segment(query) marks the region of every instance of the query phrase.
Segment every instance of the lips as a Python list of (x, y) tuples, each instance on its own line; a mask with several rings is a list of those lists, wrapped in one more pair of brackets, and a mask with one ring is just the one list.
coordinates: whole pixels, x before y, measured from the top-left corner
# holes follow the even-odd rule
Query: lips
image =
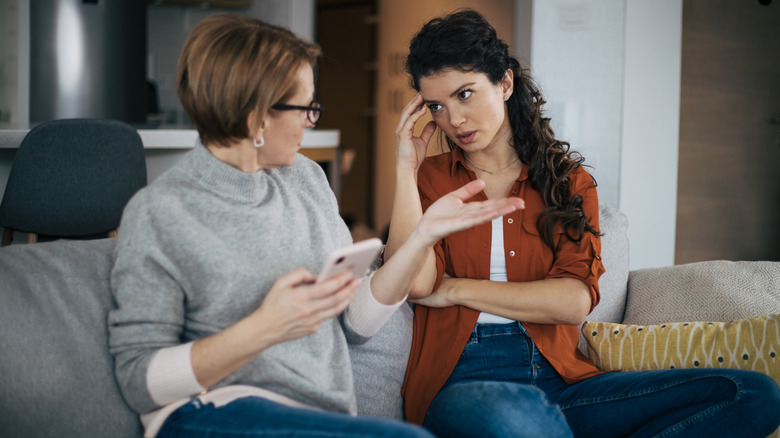
[(466, 144), (473, 142), (475, 138), (476, 131), (472, 131), (464, 133), (460, 134), (457, 134), (456, 137), (461, 143)]

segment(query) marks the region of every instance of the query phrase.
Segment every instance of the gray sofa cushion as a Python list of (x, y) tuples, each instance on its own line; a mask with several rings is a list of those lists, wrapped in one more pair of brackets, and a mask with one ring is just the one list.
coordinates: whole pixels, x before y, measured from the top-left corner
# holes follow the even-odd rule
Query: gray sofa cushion
[(353, 369), (355, 388), (359, 415), (403, 420), (403, 402), (400, 392), (404, 379), (411, 346), (413, 311), (409, 305), (402, 305), (385, 324), (376, 335), (363, 345), (350, 345), (350, 353)]
[[(605, 204), (600, 204), (600, 229), (603, 234), (601, 241), (602, 246), (601, 255), (605, 271), (599, 279), (600, 302), (588, 317), (588, 321), (615, 322), (621, 322), (623, 318), (627, 291), (626, 284), (629, 273), (629, 248), (627, 236), (627, 217), (619, 210)], [(578, 348), (587, 355), (587, 344), (583, 336), (580, 336)]]
[(600, 228), (603, 234), (601, 241), (602, 247), (601, 256), (605, 271), (599, 280), (600, 302), (589, 316), (588, 319), (592, 321), (611, 322), (622, 322), (624, 314), (627, 290), (627, 281), (629, 273), (629, 248), (627, 234), (627, 219), (624, 213), (617, 209), (605, 204), (600, 204)]
[(780, 313), (780, 262), (727, 261), (718, 260), (631, 271), (628, 283), (628, 296), (624, 324), (650, 325), (671, 322), (701, 321), (724, 322), (773, 313)]
[(0, 345), (0, 434), (4, 437), (138, 437), (143, 433), (137, 415), (130, 410), (121, 397), (113, 373), (113, 362), (107, 348), (106, 314), (112, 303), (109, 285), (109, 275), (112, 263), (113, 239), (89, 241), (61, 241), (28, 245), (14, 245), (0, 249), (0, 320), (3, 326)]

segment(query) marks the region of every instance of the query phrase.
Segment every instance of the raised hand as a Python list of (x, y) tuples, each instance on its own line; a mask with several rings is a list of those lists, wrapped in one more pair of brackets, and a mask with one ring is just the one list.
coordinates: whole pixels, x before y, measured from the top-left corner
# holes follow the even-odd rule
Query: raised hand
[(524, 207), (524, 201), (519, 198), (500, 198), (477, 202), (466, 202), (484, 188), (485, 182), (481, 180), (475, 180), (443, 196), (429, 207), (418, 224), (417, 230), (423, 238), (430, 239), (430, 245), (452, 233), (464, 230), (476, 225), (484, 223)]
[(422, 163), (426, 155), (428, 144), (436, 128), (436, 124), (432, 121), (426, 124), (419, 136), (414, 137), (414, 129), (415, 125), (426, 112), (426, 108), (424, 104), (421, 95), (418, 93), (406, 106), (402, 112), (395, 132), (396, 136), (396, 162), (397, 166), (403, 166), (416, 172), (419, 167)]

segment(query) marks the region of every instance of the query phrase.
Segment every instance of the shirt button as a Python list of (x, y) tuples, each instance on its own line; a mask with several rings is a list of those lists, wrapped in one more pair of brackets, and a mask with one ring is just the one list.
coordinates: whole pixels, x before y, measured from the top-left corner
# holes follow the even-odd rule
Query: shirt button
[(509, 251), (509, 255), (510, 257), (514, 257), (515, 255), (515, 251)]
[(510, 219), (507, 219), (507, 223), (511, 224), (513, 223), (513, 219), (512, 218), (508, 218)]

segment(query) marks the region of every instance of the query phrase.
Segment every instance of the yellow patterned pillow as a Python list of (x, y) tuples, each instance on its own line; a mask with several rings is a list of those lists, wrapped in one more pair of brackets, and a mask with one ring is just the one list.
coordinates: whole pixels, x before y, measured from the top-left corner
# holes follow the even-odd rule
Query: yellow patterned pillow
[[(769, 375), (780, 385), (780, 313), (728, 322), (696, 322), (674, 323), (646, 326), (596, 322), (585, 322), (581, 330), (587, 342), (589, 357), (599, 369), (632, 371), (679, 368), (735, 368), (757, 371)], [(774, 431), (773, 437), (778, 437), (778, 431)]]

